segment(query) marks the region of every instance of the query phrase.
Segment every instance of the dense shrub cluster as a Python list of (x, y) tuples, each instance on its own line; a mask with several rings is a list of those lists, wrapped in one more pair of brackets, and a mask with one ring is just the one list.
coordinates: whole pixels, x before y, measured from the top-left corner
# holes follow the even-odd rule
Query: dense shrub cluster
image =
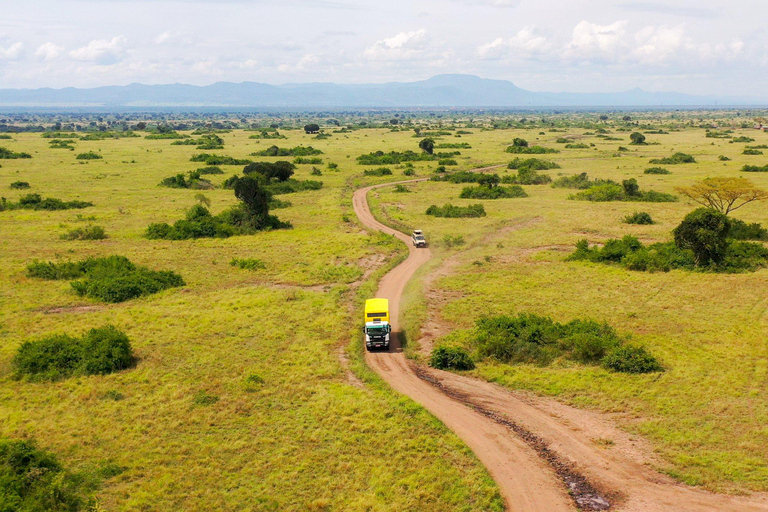
[(430, 181), (444, 181), (458, 184), (459, 183), (477, 183), (485, 175), (481, 173), (469, 171), (459, 171), (448, 174), (431, 176)]
[(208, 150), (223, 149), (224, 145), (224, 140), (216, 134), (206, 134), (197, 139), (186, 138), (182, 140), (177, 140), (170, 145), (194, 145), (200, 150)]
[(55, 380), (75, 375), (102, 375), (112, 373), (129, 368), (134, 360), (130, 342), (127, 336), (111, 324), (103, 327), (92, 329), (80, 337), (74, 337), (64, 334), (56, 334), (36, 340), (22, 343), (12, 361), (16, 378), (26, 377), (35, 380)]
[(120, 255), (100, 258), (90, 258), (77, 262), (52, 263), (36, 261), (27, 266), (27, 274), (31, 277), (52, 280), (64, 280), (81, 279), (70, 283), (76, 294), (111, 303), (121, 302), (137, 297), (156, 293), (169, 288), (181, 286), (185, 284), (181, 276), (171, 271), (155, 271), (136, 265)]
[(475, 364), (470, 355), (467, 351), (459, 347), (445, 346), (438, 346), (432, 351), (429, 363), (433, 368), (444, 370), (456, 370), (463, 371), (475, 369)]
[(37, 448), (34, 442), (26, 440), (13, 440), (0, 438), (0, 501), (0, 509), (4, 512), (32, 512), (41, 511), (76, 512), (85, 508), (91, 504), (81, 497), (84, 491), (82, 481), (63, 469), (53, 454)]
[(570, 176), (564, 176), (559, 178), (554, 181), (552, 186), (556, 188), (588, 189), (593, 186), (607, 184), (616, 184), (616, 181), (599, 179), (590, 180), (587, 173), (581, 173), (581, 174)]
[(219, 155), (213, 154), (202, 153), (191, 156), (190, 162), (201, 162), (208, 166), (229, 165), (247, 165), (251, 163), (251, 160), (245, 159), (237, 159), (230, 156)]
[(678, 201), (677, 197), (670, 194), (653, 191), (641, 191), (637, 182), (634, 178), (623, 181), (621, 185), (611, 181), (598, 185), (594, 185), (589, 188), (569, 197), (569, 199), (584, 200), (597, 202), (616, 201), (660, 202), (673, 202)]
[(175, 131), (164, 131), (156, 133), (151, 133), (145, 136), (145, 139), (152, 140), (163, 140), (182, 139), (186, 139), (190, 137), (187, 135), (181, 134)]
[(77, 160), (94, 160), (103, 159), (103, 157), (99, 154), (93, 151), (88, 151), (90, 152), (82, 153), (78, 154), (76, 157)]
[(207, 166), (199, 168), (195, 171), (201, 175), (219, 175), (225, 173), (220, 167), (216, 166)]
[(80, 209), (93, 206), (93, 203), (81, 201), (64, 201), (54, 198), (47, 198), (43, 199), (39, 194), (28, 194), (21, 197), (17, 204), (4, 199), (0, 205), (0, 211), (15, 209), (42, 210), (54, 211), (72, 209)]
[(281, 148), (275, 145), (274, 145), (264, 150), (252, 153), (252, 156), (300, 156), (310, 156), (324, 154), (321, 150), (313, 148), (312, 146), (299, 146), (291, 148)]
[(374, 169), (368, 170), (364, 170), (364, 175), (369, 176), (376, 176), (378, 177), (383, 176), (392, 175), (391, 169), (384, 167), (380, 167)]
[(743, 172), (768, 172), (768, 164), (763, 166), (751, 165), (746, 165), (740, 170)]
[(671, 171), (668, 170), (662, 167), (652, 167), (644, 170), (644, 174), (666, 175), (671, 174)]
[(758, 149), (747, 148), (749, 149), (744, 149), (742, 153), (744, 155), (763, 155), (763, 151), (762, 151)]
[(24, 189), (29, 189), (31, 185), (27, 182), (21, 181), (17, 181), (10, 184), (10, 188), (19, 190)]
[(179, 188), (203, 190), (208, 190), (214, 188), (211, 182), (205, 179), (201, 178), (201, 171), (190, 171), (187, 175), (180, 173), (174, 176), (165, 178), (160, 182), (159, 186), (171, 188)]
[(650, 164), (665, 165), (673, 165), (690, 163), (694, 163), (696, 162), (693, 156), (691, 155), (680, 152), (677, 152), (670, 157), (666, 157), (659, 159), (654, 159), (650, 160)]
[(103, 227), (90, 225), (82, 228), (78, 228), (71, 230), (65, 234), (61, 235), (61, 238), (65, 240), (100, 240), (108, 238)]
[(579, 319), (563, 324), (554, 321), (550, 318), (524, 313), (517, 316), (502, 316), (481, 318), (476, 323), (475, 343), (479, 357), (487, 358), (506, 363), (522, 363), (546, 365), (559, 358), (571, 360), (586, 364), (599, 364), (609, 361), (616, 363), (606, 367), (611, 370), (635, 373), (645, 373), (651, 371), (661, 371), (662, 367), (652, 356), (648, 355), (655, 364), (652, 369), (638, 365), (619, 364), (627, 358), (620, 350), (625, 349), (624, 341), (608, 323), (602, 323), (587, 319)]
[(527, 170), (535, 170), (533, 171), (544, 170), (559, 169), (560, 165), (555, 162), (543, 160), (536, 158), (529, 158), (523, 159), (516, 156), (508, 165), (508, 169)]
[(729, 239), (730, 222), (725, 215), (710, 209), (701, 208), (689, 214), (673, 232), (675, 241), (644, 246), (637, 238), (628, 235), (621, 239), (612, 239), (607, 241), (602, 248), (596, 247), (590, 248), (587, 240), (581, 240), (576, 245), (576, 251), (569, 256), (567, 260), (584, 260), (596, 262), (619, 264), (629, 270), (644, 271), (669, 271), (673, 269), (684, 269), (688, 270), (701, 269), (718, 272), (736, 272), (751, 271), (768, 266), (768, 249), (760, 244)]
[(646, 212), (636, 212), (630, 215), (629, 215), (624, 218), (624, 223), (630, 224), (643, 225), (650, 225), (654, 223), (650, 214)]
[(570, 143), (563, 146), (567, 149), (587, 149), (591, 146), (585, 143)]
[(402, 152), (392, 151), (388, 153), (379, 150), (365, 155), (358, 156), (356, 160), (358, 164), (367, 165), (396, 165), (403, 162), (422, 161), (427, 161), (438, 160), (444, 158), (449, 158), (460, 155), (459, 151), (432, 154), (425, 152), (418, 153), (410, 150), (407, 150)]
[(0, 147), (0, 159), (27, 159), (32, 157), (29, 153), (19, 152), (14, 152), (4, 147)]
[(300, 164), (319, 165), (323, 163), (322, 158), (316, 157), (295, 157), (293, 161), (294, 164)]
[(728, 234), (728, 238), (735, 240), (749, 240), (768, 241), (768, 230), (758, 223), (754, 223), (748, 224), (738, 219), (729, 219), (730, 227)]
[(463, 142), (465, 143), (440, 143), (435, 145), (435, 149), (470, 149), (473, 147), (469, 143)]
[(458, 218), (474, 218), (487, 216), (482, 204), (475, 204), (464, 207), (450, 204), (445, 204), (442, 208), (432, 204), (426, 211), (426, 214), (437, 217)]
[(285, 161), (279, 161), (277, 162), (254, 162), (249, 164), (244, 167), (243, 172), (246, 175), (250, 175), (256, 173), (260, 174), (270, 181), (274, 179), (281, 182), (287, 181), (294, 173), (296, 167), (293, 163)]
[(507, 187), (499, 186), (488, 187), (480, 185), (482, 186), (469, 187), (465, 187), (460, 194), (460, 197), (466, 199), (490, 199), (513, 198), (519, 198), (528, 197), (528, 194), (518, 185), (512, 185)]
[(54, 139), (49, 142), (49, 147), (52, 149), (66, 149), (74, 152), (75, 146), (74, 148), (75, 140), (70, 140)]
[(550, 154), (559, 153), (559, 150), (550, 148), (546, 148), (541, 146), (521, 146), (513, 145), (507, 147), (505, 151), (509, 153), (516, 154)]
[(230, 261), (230, 265), (246, 270), (262, 270), (267, 268), (264, 262), (260, 260), (251, 258), (234, 258)]
[(606, 369), (617, 372), (638, 374), (659, 372), (665, 370), (662, 366), (645, 348), (631, 345), (624, 345), (618, 347), (611, 351), (602, 359), (601, 364)]
[(504, 176), (501, 180), (501, 183), (507, 184), (530, 185), (534, 185), (547, 184), (552, 182), (552, 178), (547, 175), (538, 173), (537, 171), (530, 168), (520, 168), (516, 174)]

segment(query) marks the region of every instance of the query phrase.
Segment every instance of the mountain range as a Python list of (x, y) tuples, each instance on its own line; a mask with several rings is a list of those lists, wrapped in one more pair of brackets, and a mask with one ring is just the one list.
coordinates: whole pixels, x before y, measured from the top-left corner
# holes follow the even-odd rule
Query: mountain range
[(653, 107), (692, 106), (713, 107), (717, 105), (768, 105), (768, 100), (753, 98), (698, 96), (672, 92), (649, 92), (638, 89), (613, 93), (562, 93), (534, 92), (517, 87), (511, 81), (486, 79), (471, 75), (445, 74), (421, 81), (366, 84), (309, 83), (275, 85), (253, 82), (233, 83), (221, 82), (205, 86), (179, 84), (110, 86), (85, 89), (74, 88), (0, 89), (0, 107), (119, 107), (130, 108), (153, 107), (240, 107), (263, 108), (322, 108), (467, 107), (528, 108), (537, 107)]

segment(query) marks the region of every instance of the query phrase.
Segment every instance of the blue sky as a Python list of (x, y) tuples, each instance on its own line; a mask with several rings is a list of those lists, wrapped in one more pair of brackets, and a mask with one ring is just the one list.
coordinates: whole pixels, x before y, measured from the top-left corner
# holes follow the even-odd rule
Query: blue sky
[(469, 73), (488, 78), (507, 79), (526, 89), (541, 91), (600, 92), (628, 90), (637, 86), (646, 90), (763, 97), (768, 76), (768, 15), (765, 0), (672, 0), (664, 1), (482, 0), (364, 1), (342, 0), (5, 0), (0, 25), (0, 88), (22, 88), (173, 83), (209, 84), (219, 81), (280, 83), (326, 81), (354, 83), (420, 80), (440, 73)]

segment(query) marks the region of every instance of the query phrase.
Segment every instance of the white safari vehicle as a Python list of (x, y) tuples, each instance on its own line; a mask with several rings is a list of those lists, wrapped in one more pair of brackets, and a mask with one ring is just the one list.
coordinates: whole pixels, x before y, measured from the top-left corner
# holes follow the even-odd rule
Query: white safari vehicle
[(426, 247), (427, 243), (422, 231), (423, 230), (414, 230), (412, 234), (412, 242), (415, 247)]

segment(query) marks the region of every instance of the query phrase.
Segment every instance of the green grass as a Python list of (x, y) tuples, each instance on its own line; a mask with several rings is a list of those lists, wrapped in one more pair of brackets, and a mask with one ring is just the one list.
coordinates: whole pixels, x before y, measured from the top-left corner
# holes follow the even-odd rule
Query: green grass
[[(8, 190), (14, 180), (34, 181), (43, 195), (93, 201), (87, 212), (10, 210), (0, 212), (0, 268), (0, 334), (0, 437), (37, 439), (39, 446), (55, 454), (63, 467), (75, 472), (109, 463), (125, 469), (94, 492), (98, 502), (108, 510), (372, 510), (481, 511), (502, 509), (502, 499), (485, 469), (460, 441), (418, 405), (394, 393), (364, 366), (361, 352), (351, 352), (351, 367), (367, 383), (364, 390), (352, 384), (337, 355), (339, 346), (360, 347), (357, 307), (375, 287), (374, 265), (399, 259), (406, 248), (389, 237), (366, 233), (351, 218), (351, 189), (361, 184), (363, 167), (354, 164), (354, 156), (380, 148), (388, 150), (419, 149), (409, 135), (372, 129), (318, 142), (302, 132), (281, 129), (288, 147), (313, 144), (338, 164), (339, 172), (324, 172), (322, 189), (293, 193), (290, 206), (278, 211), (295, 228), (227, 238), (181, 241), (149, 240), (142, 236), (148, 224), (179, 219), (197, 200), (198, 191), (156, 187), (170, 171), (187, 173), (201, 165), (190, 161), (195, 146), (170, 146), (170, 141), (135, 138), (78, 141), (78, 151), (97, 151), (105, 158), (80, 165), (71, 154), (53, 150), (39, 134), (20, 134), (4, 144), (14, 151), (28, 151), (34, 158), (2, 161), (0, 187), (13, 202), (24, 192)], [(135, 366), (111, 375), (81, 376), (50, 383), (13, 381), (11, 360), (23, 342), (59, 332), (77, 333), (109, 323), (128, 334), (136, 359)], [(26, 265), (34, 260), (60, 262), (112, 255), (125, 256), (138, 265), (182, 274), (187, 285), (113, 306), (77, 296), (66, 281), (47, 281), (26, 277)], [(241, 160), (269, 143), (249, 139), (250, 132), (227, 133), (225, 154)], [(96, 222), (111, 235), (108, 240), (60, 240), (60, 234)], [(216, 189), (204, 192), (217, 212), (236, 204), (232, 190)], [(262, 262), (265, 268), (249, 273), (229, 264), (233, 260)], [(223, 164), (224, 175), (210, 175), (216, 185), (243, 167)], [(394, 176), (364, 178), (370, 182), (402, 179), (399, 167)], [(417, 174), (426, 174), (432, 162), (414, 162)], [(296, 170), (296, 179), (310, 179), (309, 168)], [(476, 156), (460, 158), (466, 168), (475, 164)]]

